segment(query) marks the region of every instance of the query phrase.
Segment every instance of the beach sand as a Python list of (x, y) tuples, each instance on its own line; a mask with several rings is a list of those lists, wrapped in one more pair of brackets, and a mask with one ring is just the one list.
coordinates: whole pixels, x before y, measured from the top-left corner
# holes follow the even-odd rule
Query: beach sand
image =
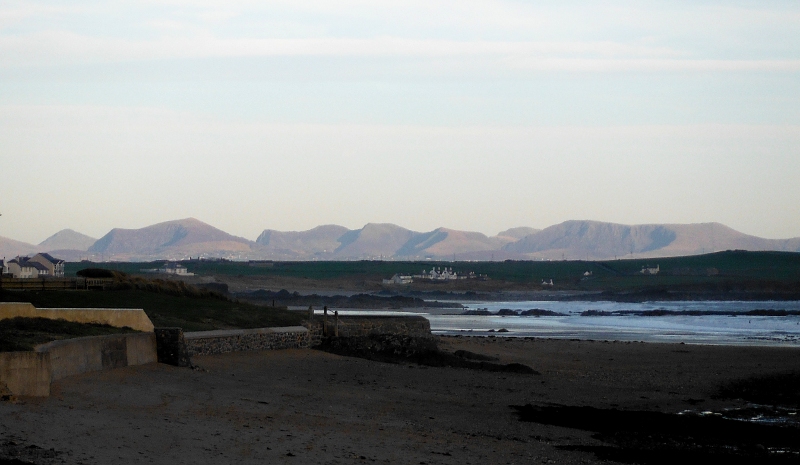
[(800, 351), (789, 348), (701, 346), (672, 344), (497, 338), (439, 337), (440, 348), (447, 351), (463, 350), (498, 357), (500, 363), (523, 363), (542, 373), (532, 375), (380, 363), (312, 350), (264, 351), (193, 358), (198, 370), (155, 364), (81, 375), (55, 382), (50, 398), (25, 398), (0, 403), (0, 458), (18, 457), (41, 464), (50, 463), (298, 463), (342, 464), (357, 463), (455, 464), (598, 463), (603, 460), (581, 447), (603, 445), (588, 431), (520, 421), (512, 405), (559, 405), (669, 412), (743, 406), (744, 401), (711, 399), (721, 386), (735, 379), (800, 370)]

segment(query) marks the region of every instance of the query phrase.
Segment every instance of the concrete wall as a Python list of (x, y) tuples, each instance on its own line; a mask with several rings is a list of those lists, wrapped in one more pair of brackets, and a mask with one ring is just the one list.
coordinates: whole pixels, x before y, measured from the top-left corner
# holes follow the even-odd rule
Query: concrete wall
[(157, 362), (155, 334), (151, 332), (87, 337), (57, 341), (37, 346), (35, 352), (10, 352), (0, 353), (0, 391), (5, 391), (9, 394), (27, 396), (48, 396), (50, 392), (50, 383), (76, 374)]
[(139, 331), (152, 332), (155, 327), (142, 309), (108, 309), (86, 308), (37, 308), (29, 303), (0, 303), (0, 319), (19, 317), (38, 317), (52, 319), (61, 319), (73, 322), (106, 324), (117, 327), (128, 327)]
[(261, 328), (256, 329), (191, 332), (184, 333), (184, 339), (189, 356), (219, 354), (236, 351), (269, 350), (309, 347), (309, 332), (305, 327), (297, 326), (295, 327)]
[(7, 395), (37, 396), (41, 397), (50, 395), (51, 369), (49, 353), (26, 352), (2, 352), (0, 356), (0, 394)]
[(50, 354), (52, 382), (66, 377), (88, 372), (149, 363), (155, 363), (157, 359), (155, 334), (151, 332), (115, 335), (98, 336), (61, 340), (48, 343), (36, 347), (36, 352), (45, 352)]

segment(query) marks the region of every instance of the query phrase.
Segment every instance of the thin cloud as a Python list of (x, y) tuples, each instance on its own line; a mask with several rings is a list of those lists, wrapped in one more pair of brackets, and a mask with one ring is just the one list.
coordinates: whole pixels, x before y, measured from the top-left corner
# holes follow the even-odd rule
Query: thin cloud
[[(5, 67), (25, 65), (47, 65), (197, 58), (302, 56), (309, 57), (395, 57), (452, 58), (457, 60), (482, 60), (486, 66), (499, 66), (508, 70), (606, 72), (617, 71), (800, 71), (800, 60), (729, 60), (688, 58), (686, 53), (662, 47), (652, 47), (607, 41), (589, 42), (529, 42), (426, 40), (389, 37), (365, 39), (331, 38), (275, 39), (226, 39), (203, 35), (191, 37), (136, 41), (127, 39), (99, 38), (67, 32), (46, 32), (32, 35), (0, 38), (0, 59)], [(158, 23), (153, 26), (179, 27), (172, 23)]]

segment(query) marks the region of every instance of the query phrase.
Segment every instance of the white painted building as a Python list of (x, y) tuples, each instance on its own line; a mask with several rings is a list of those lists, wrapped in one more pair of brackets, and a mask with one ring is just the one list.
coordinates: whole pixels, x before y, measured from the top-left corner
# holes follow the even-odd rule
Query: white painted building
[(646, 275), (654, 275), (658, 274), (660, 270), (660, 266), (658, 264), (655, 268), (651, 267), (643, 267), (640, 273)]
[(412, 276), (396, 274), (392, 278), (388, 279), (383, 279), (382, 282), (385, 285), (400, 285), (409, 284), (413, 282)]
[(173, 263), (168, 262), (161, 268), (143, 269), (139, 271), (150, 273), (154, 273), (169, 274), (180, 276), (194, 276), (195, 274), (189, 272), (187, 268), (182, 265), (178, 263)]

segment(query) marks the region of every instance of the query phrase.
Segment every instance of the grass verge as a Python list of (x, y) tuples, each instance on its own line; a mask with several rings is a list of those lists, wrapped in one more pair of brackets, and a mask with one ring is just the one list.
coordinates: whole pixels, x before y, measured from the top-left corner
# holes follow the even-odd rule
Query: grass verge
[(142, 308), (156, 327), (174, 326), (182, 328), (186, 331), (198, 331), (222, 329), (271, 327), (299, 325), (303, 318), (303, 314), (280, 308), (265, 307), (225, 300), (217, 297), (193, 297), (168, 294), (139, 289), (124, 289), (120, 290), (86, 291), (0, 291), (0, 302), (29, 302), (39, 308)]

